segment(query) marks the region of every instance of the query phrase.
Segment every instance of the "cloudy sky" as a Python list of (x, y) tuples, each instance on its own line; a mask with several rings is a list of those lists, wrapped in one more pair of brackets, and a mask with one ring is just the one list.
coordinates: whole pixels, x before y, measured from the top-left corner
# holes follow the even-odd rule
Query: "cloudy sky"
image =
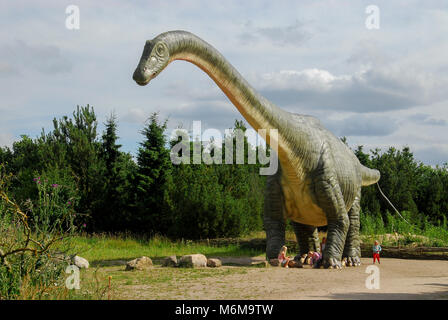
[[(120, 141), (126, 151), (135, 152), (142, 137), (139, 133), (151, 112), (159, 111), (162, 118), (169, 117), (170, 129), (179, 125), (191, 129), (193, 120), (201, 120), (203, 129), (214, 128), (222, 130), (233, 126), (234, 120), (243, 118), (207, 75), (193, 65), (180, 61), (174, 62), (156, 79), (145, 87), (136, 86), (132, 74), (139, 60), (145, 41), (165, 31), (183, 29), (194, 33), (216, 47), (260, 93), (285, 110), (316, 116), (338, 136), (347, 136), (350, 146), (364, 145), (366, 149), (409, 146), (419, 160), (432, 165), (446, 163), (448, 159), (448, 1), (387, 1), (154, 1), (9, 1), (3, 0), (0, 4), (0, 145), (10, 145), (24, 133), (35, 138), (42, 129), (51, 130), (53, 118), (71, 114), (77, 105), (93, 105), (102, 124), (112, 111), (118, 116)], [(66, 29), (66, 7), (74, 4), (80, 9), (80, 30)], [(366, 7), (372, 4), (380, 9), (379, 29), (366, 29)]]

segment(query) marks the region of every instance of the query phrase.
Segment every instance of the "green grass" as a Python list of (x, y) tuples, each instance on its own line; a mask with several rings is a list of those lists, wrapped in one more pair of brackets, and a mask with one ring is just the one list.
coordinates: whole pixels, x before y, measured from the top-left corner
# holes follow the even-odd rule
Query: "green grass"
[(265, 253), (263, 251), (246, 248), (242, 248), (237, 245), (214, 246), (196, 243), (188, 240), (184, 241), (173, 241), (163, 237), (158, 236), (148, 239), (141, 239), (126, 235), (103, 235), (77, 236), (73, 237), (70, 241), (71, 252), (79, 255), (94, 263), (99, 261), (116, 260), (127, 260), (143, 256), (147, 256), (153, 259), (161, 259), (171, 255), (181, 256), (188, 254), (200, 253), (209, 256), (257, 256)]
[[(425, 220), (419, 221), (415, 221), (407, 211), (401, 213), (408, 222), (404, 221), (400, 216), (387, 213), (385, 219), (386, 221), (379, 215), (374, 216), (361, 213), (360, 219), (361, 221), (361, 235), (363, 240), (370, 241), (376, 238), (382, 238), (382, 244), (394, 246), (399, 245), (403, 246), (410, 245), (414, 245), (434, 247), (443, 247), (448, 246), (448, 229), (446, 219), (439, 225), (432, 224)], [(386, 237), (385, 235), (399, 235), (397, 236), (390, 236)]]

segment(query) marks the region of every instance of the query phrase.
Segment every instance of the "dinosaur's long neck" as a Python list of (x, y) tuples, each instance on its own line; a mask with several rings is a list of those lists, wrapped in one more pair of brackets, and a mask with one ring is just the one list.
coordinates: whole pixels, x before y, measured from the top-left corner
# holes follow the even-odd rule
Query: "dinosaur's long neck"
[(170, 53), (170, 60), (186, 60), (196, 65), (209, 75), (226, 95), (252, 127), (256, 130), (261, 129), (278, 129), (280, 134), (280, 129), (284, 127), (286, 119), (284, 112), (255, 91), (233, 66), (214, 48), (209, 44), (201, 39), (190, 33), (182, 31), (172, 31), (164, 34), (160, 35), (168, 46)]

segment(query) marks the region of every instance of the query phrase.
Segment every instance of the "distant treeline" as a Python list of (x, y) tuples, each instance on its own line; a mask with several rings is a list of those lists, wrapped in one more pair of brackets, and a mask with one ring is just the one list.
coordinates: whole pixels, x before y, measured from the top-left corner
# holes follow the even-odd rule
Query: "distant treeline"
[[(260, 164), (247, 164), (247, 157), (244, 165), (171, 164), (170, 147), (179, 141), (166, 141), (167, 122), (159, 120), (156, 113), (151, 116), (141, 131), (142, 139), (135, 159), (128, 153), (122, 151), (117, 141), (118, 122), (113, 114), (106, 120), (104, 132), (100, 135), (97, 130), (98, 122), (93, 108), (88, 105), (76, 109), (71, 116), (53, 120), (53, 130), (48, 133), (43, 131), (39, 137), (33, 139), (25, 135), (10, 148), (6, 147), (0, 148), (0, 162), (4, 164), (6, 170), (15, 176), (8, 190), (23, 207), (37, 205), (38, 195), (37, 183), (47, 183), (61, 189), (58, 194), (78, 212), (75, 222), (89, 232), (116, 232), (129, 231), (148, 235), (160, 234), (175, 238), (185, 238), (189, 239), (239, 236), (263, 228), (263, 215), (264, 193), (266, 177), (259, 175)], [(398, 151), (392, 147), (384, 153), (377, 149), (366, 154), (360, 145), (354, 152), (365, 166), (381, 170), (380, 186), (399, 210), (407, 211), (407, 215), (416, 223), (442, 223), (448, 211), (448, 165), (434, 168), (417, 162), (408, 147)], [(366, 215), (385, 216), (390, 207), (380, 195), (375, 185), (362, 189), (362, 210)], [(235, 129), (246, 130), (243, 122), (235, 121)], [(250, 147), (245, 138), (245, 149)], [(222, 158), (226, 159), (224, 147)]]

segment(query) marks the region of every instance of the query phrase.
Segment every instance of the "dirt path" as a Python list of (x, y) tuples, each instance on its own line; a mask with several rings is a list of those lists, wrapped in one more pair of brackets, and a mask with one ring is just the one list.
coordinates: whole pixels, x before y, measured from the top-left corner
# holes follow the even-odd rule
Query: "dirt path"
[[(117, 299), (245, 299), (389, 299), (448, 299), (448, 261), (436, 261), (389, 259), (383, 257), (380, 267), (380, 289), (367, 289), (365, 283), (367, 278), (366, 267), (371, 264), (371, 259), (362, 259), (363, 266), (338, 270), (313, 269), (306, 267), (302, 269), (287, 269), (275, 267), (263, 268), (247, 268), (227, 266), (222, 267), (220, 273), (227, 269), (228, 273), (218, 276), (208, 276), (203, 278), (175, 280), (154, 284), (126, 286), (125, 292)], [(154, 297), (154, 291), (164, 294)]]

